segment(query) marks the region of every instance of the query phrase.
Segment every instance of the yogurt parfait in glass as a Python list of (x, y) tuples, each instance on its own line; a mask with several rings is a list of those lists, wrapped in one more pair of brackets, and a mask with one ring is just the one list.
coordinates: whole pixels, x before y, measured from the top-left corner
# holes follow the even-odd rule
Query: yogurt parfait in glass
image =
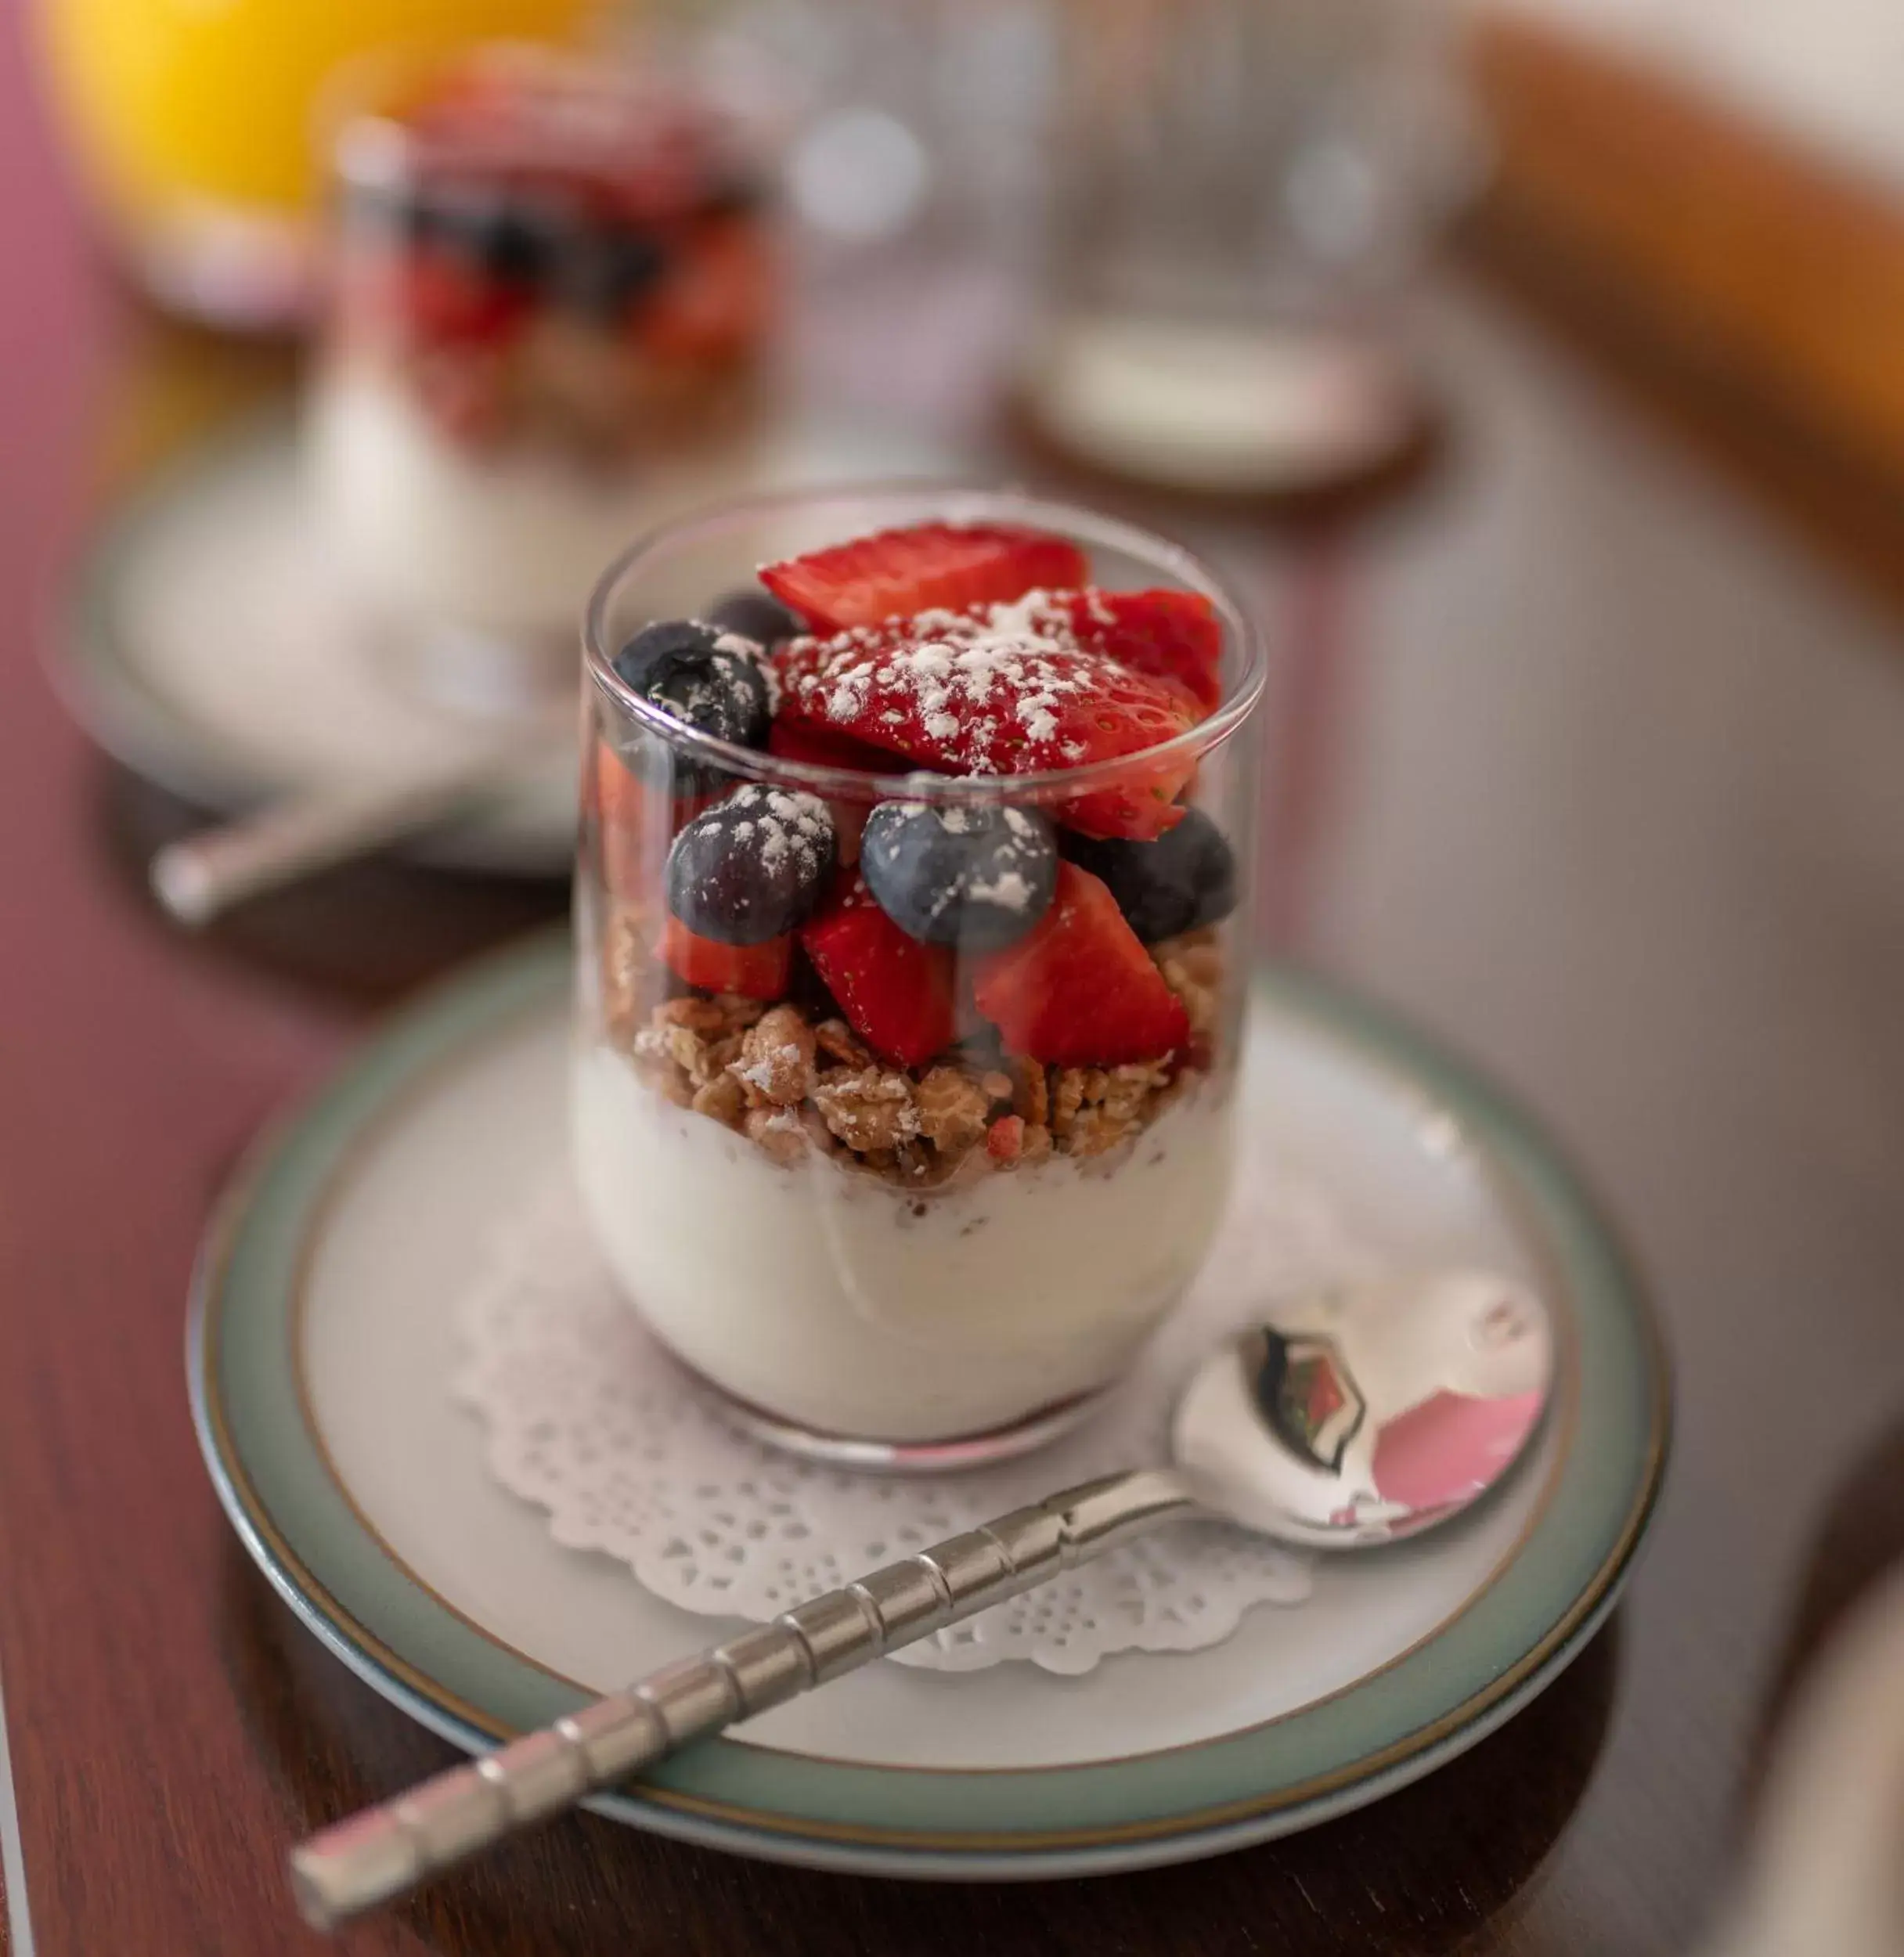
[(1262, 647), (1238, 604), (1188, 553), (1116, 520), (1024, 496), (915, 486), (761, 499), (680, 523), (628, 551), (599, 584), (588, 611), (573, 1150), (587, 1215), (615, 1277), (652, 1331), (759, 1432), (822, 1458), (896, 1465), (1002, 1458), (1080, 1418), (1125, 1368), (1203, 1260), (1227, 1197), (1250, 931)]
[(575, 617), (602, 564), (626, 540), (643, 490), (746, 421), (755, 364), (772, 320), (776, 281), (763, 178), (732, 128), (680, 85), (640, 71), (527, 45), (494, 45), (442, 58), (373, 62), (341, 85), (332, 142), (334, 247), (328, 326), (307, 411), (306, 445), (318, 524), (341, 573), (373, 610), (398, 623), (433, 656), (570, 677)]

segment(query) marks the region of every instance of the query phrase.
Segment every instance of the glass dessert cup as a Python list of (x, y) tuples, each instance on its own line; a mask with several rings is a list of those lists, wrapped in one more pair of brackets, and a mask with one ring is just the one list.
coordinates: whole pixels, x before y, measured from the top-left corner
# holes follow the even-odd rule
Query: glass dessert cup
[[(1038, 1444), (1087, 1415), (1188, 1285), (1206, 1254), (1228, 1195), (1249, 950), (1258, 744), (1240, 737), (1264, 684), (1263, 647), (1235, 600), (1198, 560), (1157, 537), (1104, 516), (1022, 496), (909, 485), (757, 499), (669, 527), (628, 551), (597, 586), (585, 622), (584, 789), (575, 913), (579, 948), (572, 1148), (586, 1213), (614, 1276), (651, 1329), (756, 1433), (808, 1455), (872, 1467), (930, 1467), (1002, 1458)], [(921, 772), (897, 755), (878, 773), (828, 762), (824, 741), (748, 748), (694, 730), (627, 684), (614, 662), (635, 633), (655, 621), (703, 617), (760, 565), (872, 533), (928, 522), (1036, 526), (1084, 550), (1094, 586), (1201, 593), (1221, 628), (1220, 698), (1189, 730), (1140, 752), (1038, 775), (963, 776)], [(1053, 838), (1056, 893), (1033, 937), (1075, 899), (1108, 909), (1141, 991), (1174, 1015), (1157, 1051), (1092, 1058), (1089, 1000), (1128, 975), (1108, 969), (1005, 1004), (1015, 949), (914, 942), (875, 909), (854, 865), (872, 858), (894, 814), (926, 809), (959, 834), (988, 821)], [(683, 925), (669, 860), (683, 827), (723, 810), (743, 816), (763, 849), (781, 854), (811, 833), (828, 849), (829, 897), (798, 928), (763, 944), (709, 946)], [(1134, 783), (1167, 782), (1222, 860), (1221, 918), (1140, 942), (1097, 877), (1105, 847), (1065, 825)], [(1029, 1011), (1045, 1022), (1033, 1044), (1055, 1059), (1014, 1051), (1008, 1025)], [(1043, 1007), (1060, 995), (1084, 1000), (1075, 1029)], [(1156, 928), (1173, 921), (1169, 900), (1142, 914)]]
[(727, 124), (676, 83), (529, 45), (496, 45), (446, 57), (373, 59), (341, 83), (332, 116), (332, 289), (305, 414), (305, 452), (317, 523), (337, 568), (416, 679), (464, 705), (514, 706), (573, 681), (573, 620), (604, 562), (626, 543), (643, 488), (748, 419), (756, 359), (771, 322), (775, 284), (763, 177)]

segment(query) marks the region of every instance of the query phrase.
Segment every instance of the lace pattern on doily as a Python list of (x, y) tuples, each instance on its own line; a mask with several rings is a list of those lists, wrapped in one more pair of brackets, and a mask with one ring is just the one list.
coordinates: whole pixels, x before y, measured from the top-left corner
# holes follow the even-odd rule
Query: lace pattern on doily
[[(545, 1511), (557, 1542), (618, 1559), (654, 1595), (697, 1613), (759, 1620), (1009, 1509), (1094, 1476), (1164, 1458), (1169, 1413), (1181, 1380), (1215, 1339), (1257, 1314), (1265, 1298), (1377, 1274), (1373, 1257), (1348, 1235), (1319, 1190), (1288, 1175), (1260, 1149), (1246, 1149), (1231, 1210), (1205, 1272), (1112, 1400), (1081, 1429), (1023, 1461), (938, 1478), (884, 1478), (809, 1464), (770, 1449), (728, 1424), (714, 1395), (688, 1380), (622, 1301), (596, 1251), (566, 1173), (502, 1222), (462, 1315), (467, 1348), (453, 1391), (485, 1423), (489, 1469), (505, 1488)], [(1080, 1674), (1114, 1652), (1194, 1650), (1222, 1641), (1253, 1604), (1299, 1604), (1311, 1591), (1310, 1559), (1228, 1526), (1176, 1525), (894, 1654), (897, 1662), (954, 1672), (1022, 1659), (1056, 1673)]]

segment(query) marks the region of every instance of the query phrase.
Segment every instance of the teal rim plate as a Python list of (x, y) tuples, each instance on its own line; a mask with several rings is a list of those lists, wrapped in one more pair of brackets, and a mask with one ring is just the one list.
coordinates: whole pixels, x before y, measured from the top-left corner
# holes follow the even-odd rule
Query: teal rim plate
[[(1079, 1680), (1014, 1663), (954, 1677), (880, 1665), (799, 1703), (834, 1724), (750, 1727), (688, 1750), (640, 1785), (592, 1804), (626, 1823), (728, 1851), (864, 1873), (982, 1878), (1079, 1876), (1188, 1859), (1292, 1832), (1372, 1800), (1430, 1770), (1490, 1732), (1559, 1674), (1610, 1612), (1650, 1516), (1668, 1451), (1670, 1389), (1661, 1336), (1629, 1263), (1577, 1179), (1527, 1116), (1471, 1071), (1384, 1015), (1314, 978), (1276, 968), (1259, 978), (1251, 1043), (1251, 1094), (1274, 1094), (1300, 1143), (1313, 1126), (1324, 1171), (1356, 1189), (1364, 1223), (1415, 1207), (1395, 1227), (1457, 1252), (1475, 1233), (1538, 1281), (1556, 1316), (1561, 1380), (1541, 1445), (1492, 1514), (1317, 1578), (1335, 1656), (1302, 1684), (1304, 1606), (1253, 1611), (1225, 1645), (1199, 1653), (1123, 1653)], [(472, 1750), (575, 1709), (604, 1666), (561, 1663), (562, 1627), (525, 1631), (543, 1589), (605, 1613), (622, 1680), (717, 1633), (646, 1594), (619, 1566), (554, 1546), (541, 1522), (489, 1480), (474, 1418), (446, 1404), (454, 1335), (445, 1305), (474, 1269), (467, 1241), (536, 1164), (559, 1157), (571, 966), (567, 945), (550, 939), (498, 956), (409, 1008), (254, 1152), (211, 1224), (195, 1278), (186, 1354), (195, 1421), (217, 1492), (251, 1554), (303, 1623), (351, 1669), (424, 1725)], [(330, 1339), (330, 1357), (308, 1366), (311, 1322), (383, 1283), (366, 1340)], [(506, 1580), (483, 1562), (515, 1556)]]

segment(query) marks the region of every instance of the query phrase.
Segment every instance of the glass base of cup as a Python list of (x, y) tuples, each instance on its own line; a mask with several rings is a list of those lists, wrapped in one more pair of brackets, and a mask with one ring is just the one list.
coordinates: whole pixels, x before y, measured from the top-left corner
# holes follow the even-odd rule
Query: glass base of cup
[(676, 1359), (701, 1386), (717, 1399), (728, 1418), (752, 1436), (795, 1456), (838, 1468), (905, 1476), (938, 1474), (993, 1465), (1026, 1455), (1066, 1435), (1093, 1415), (1105, 1402), (1112, 1389), (1102, 1389), (1040, 1408), (1006, 1425), (974, 1435), (925, 1441), (869, 1440), (808, 1428), (740, 1399)]

